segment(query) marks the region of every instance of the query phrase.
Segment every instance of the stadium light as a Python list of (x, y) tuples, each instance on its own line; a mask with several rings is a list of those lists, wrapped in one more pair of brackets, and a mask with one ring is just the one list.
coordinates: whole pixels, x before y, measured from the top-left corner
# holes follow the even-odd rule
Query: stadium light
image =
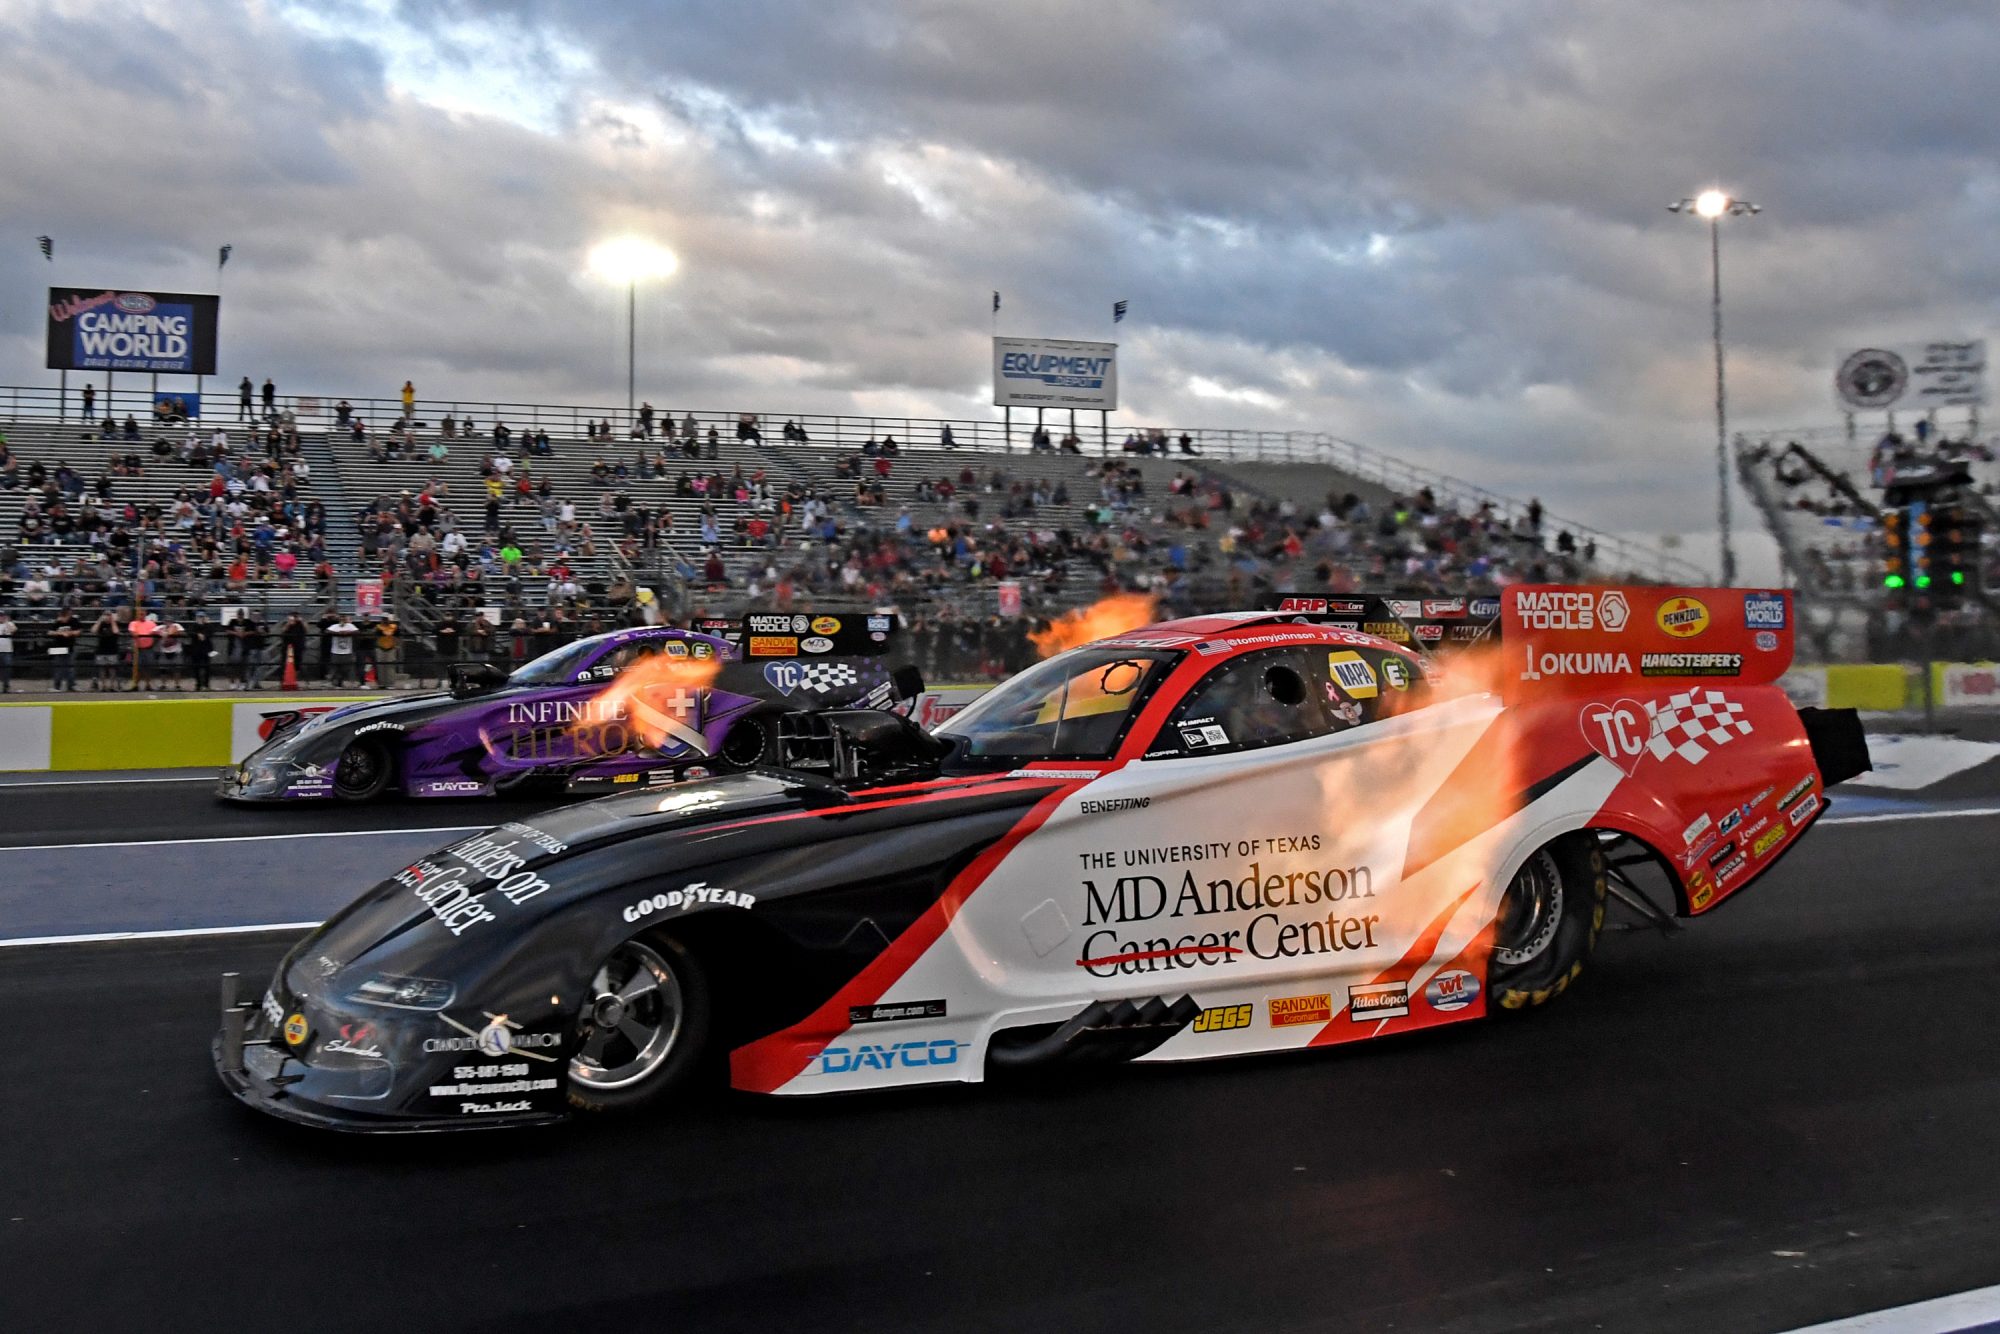
[(1690, 198), (1684, 198), (1667, 206), (1672, 213), (1688, 212), (1709, 223), (1711, 234), (1712, 294), (1712, 318), (1716, 384), (1718, 511), (1723, 585), (1734, 585), (1736, 565), (1731, 535), (1731, 512), (1729, 488), (1719, 240), (1719, 224), (1723, 217), (1753, 216), (1761, 212), (1760, 206), (1734, 197), (1717, 188), (1709, 188)]
[(673, 251), (644, 237), (627, 235), (607, 239), (593, 247), (588, 257), (588, 265), (593, 274), (606, 281), (625, 284), (628, 290), (628, 424), (636, 401), (636, 288), (640, 281), (669, 278), (679, 269), (678, 258)]

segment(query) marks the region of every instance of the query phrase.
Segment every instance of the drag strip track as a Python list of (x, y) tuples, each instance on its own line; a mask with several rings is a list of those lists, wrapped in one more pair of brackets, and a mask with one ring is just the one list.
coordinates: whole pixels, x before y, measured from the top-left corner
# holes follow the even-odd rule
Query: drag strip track
[(0, 1180), (0, 1265), (10, 1326), (205, 1327), (241, 1316), (293, 1329), (659, 1326), (695, 1329), (1256, 1330), (1573, 1328), (1775, 1330), (2000, 1281), (2000, 1070), (1989, 1003), (2000, 934), (1990, 862), (2000, 817), (1823, 827), (1743, 900), (1677, 934), (1608, 933), (1581, 985), (1548, 1012), (1323, 1053), (1133, 1069), (1053, 1082), (789, 1101), (723, 1095), (676, 1118), (593, 1121), (549, 1131), (376, 1140), (316, 1135), (245, 1112), (225, 1097), (207, 1065), (218, 971), (264, 977), (289, 941), (256, 936), (0, 950), (0, 1106), (8, 1131)]
[(0, 791), (0, 847), (167, 840), (462, 826), (483, 827), (576, 799), (559, 794), (499, 799), (390, 800), (361, 805), (331, 801), (249, 806), (225, 803), (215, 799), (212, 782), (139, 782), (80, 784), (26, 783)]

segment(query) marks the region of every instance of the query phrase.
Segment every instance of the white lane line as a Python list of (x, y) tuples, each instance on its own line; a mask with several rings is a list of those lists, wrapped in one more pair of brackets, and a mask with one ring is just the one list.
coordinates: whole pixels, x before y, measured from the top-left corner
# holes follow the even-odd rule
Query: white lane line
[(320, 926), (318, 921), (203, 928), (114, 932), (22, 938), (0, 939), (0, 948), (48, 945), (118, 942), (308, 930)]
[(212, 783), (217, 781), (218, 773), (207, 773), (199, 776), (174, 776), (53, 780), (0, 781), (0, 788), (19, 788), (117, 785), (143, 783)]
[(1948, 1334), (1983, 1326), (2000, 1319), (2000, 1285), (1960, 1293), (1924, 1302), (1883, 1310), (1794, 1330), (1790, 1334)]
[(2000, 815), (2000, 807), (1897, 812), (1843, 816), (1829, 814), (1819, 823), (1827, 825), (1868, 823), (1926, 819), (1983, 817)]
[(372, 837), (406, 834), (427, 834), (473, 832), (492, 826), (486, 825), (431, 827), (230, 836), (200, 838), (15, 845), (0, 847), (0, 852), (97, 848), (154, 847), (299, 839)]

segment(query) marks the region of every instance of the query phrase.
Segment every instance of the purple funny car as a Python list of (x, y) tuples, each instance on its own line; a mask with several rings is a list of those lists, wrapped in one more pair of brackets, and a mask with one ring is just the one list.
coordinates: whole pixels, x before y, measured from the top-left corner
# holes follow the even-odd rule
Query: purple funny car
[[(786, 712), (856, 705), (881, 708), (912, 691), (884, 662), (896, 618), (886, 615), (812, 616), (769, 613), (730, 623), (704, 622), (703, 632), (645, 626), (593, 636), (555, 649), (507, 674), (487, 664), (459, 665), (447, 691), (367, 702), (282, 720), (267, 744), (221, 775), (217, 795), (230, 800), (259, 802), (319, 798), (363, 801), (397, 789), (411, 797), (488, 796), (531, 781), (556, 781), (575, 791), (672, 783), (688, 776), (754, 767), (774, 757), (776, 718)], [(785, 633), (766, 633), (782, 620)]]

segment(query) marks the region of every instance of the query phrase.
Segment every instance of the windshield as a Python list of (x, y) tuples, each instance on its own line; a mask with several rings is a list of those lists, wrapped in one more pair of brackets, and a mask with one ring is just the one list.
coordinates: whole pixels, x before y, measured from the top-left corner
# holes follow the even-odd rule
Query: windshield
[(602, 637), (592, 637), (567, 644), (545, 653), (515, 670), (507, 679), (510, 686), (567, 684), (575, 671), (602, 646)]
[(1182, 655), (1178, 651), (1138, 650), (1108, 646), (1086, 646), (1051, 659), (1001, 684), (935, 729), (936, 735), (961, 739), (965, 757), (1110, 759), (1141, 704)]

